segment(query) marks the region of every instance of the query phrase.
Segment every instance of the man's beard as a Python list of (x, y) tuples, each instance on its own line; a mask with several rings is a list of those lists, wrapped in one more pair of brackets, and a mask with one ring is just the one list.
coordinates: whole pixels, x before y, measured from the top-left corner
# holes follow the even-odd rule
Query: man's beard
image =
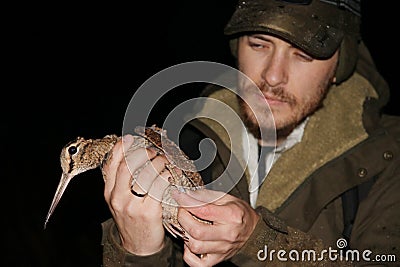
[[(304, 103), (300, 103), (298, 99), (293, 95), (289, 93), (281, 87), (271, 88), (264, 83), (257, 85), (259, 87), (251, 86), (247, 87), (244, 89), (239, 89), (240, 92), (237, 96), (239, 102), (241, 118), (248, 129), (257, 139), (266, 141), (265, 137), (269, 138), (272, 134), (263, 134), (276, 130), (276, 135), (277, 141), (287, 137), (299, 124), (322, 107), (323, 101), (329, 89), (330, 84), (328, 80), (327, 82), (318, 86), (318, 90), (308, 96)], [(259, 94), (259, 92), (253, 92), (259, 88), (263, 92), (276, 99), (286, 102), (293, 112), (283, 119), (276, 118), (274, 121), (274, 116), (279, 117), (274, 112), (273, 108), (269, 110), (268, 106), (254, 103), (250, 101), (245, 101), (240, 95)]]

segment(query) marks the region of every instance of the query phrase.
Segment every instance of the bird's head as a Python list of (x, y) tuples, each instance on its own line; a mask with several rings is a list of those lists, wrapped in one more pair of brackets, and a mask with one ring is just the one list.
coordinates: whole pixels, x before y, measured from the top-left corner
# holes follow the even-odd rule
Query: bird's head
[(101, 139), (86, 139), (82, 137), (78, 137), (74, 140), (68, 143), (61, 149), (60, 160), (62, 171), (62, 175), (52, 202), (45, 221), (45, 227), (51, 215), (55, 209), (69, 183), (73, 177), (88, 170), (97, 168), (102, 162), (107, 154), (119, 138), (115, 135), (108, 135)]

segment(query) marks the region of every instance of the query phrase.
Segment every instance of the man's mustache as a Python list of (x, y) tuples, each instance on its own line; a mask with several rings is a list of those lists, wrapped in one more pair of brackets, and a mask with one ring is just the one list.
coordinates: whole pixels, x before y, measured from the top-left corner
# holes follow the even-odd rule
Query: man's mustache
[(265, 83), (257, 84), (257, 88), (254, 84), (249, 84), (244, 86), (244, 92), (253, 92), (260, 91), (265, 98), (279, 101), (288, 103), (290, 105), (294, 105), (297, 103), (296, 98), (281, 86), (275, 87), (271, 87), (264, 82)]

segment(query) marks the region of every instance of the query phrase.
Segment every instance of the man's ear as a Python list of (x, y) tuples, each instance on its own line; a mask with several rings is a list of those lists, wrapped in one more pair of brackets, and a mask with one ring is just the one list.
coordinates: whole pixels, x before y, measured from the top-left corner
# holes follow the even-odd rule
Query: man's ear
[(230, 49), (231, 52), (234, 57), (237, 58), (238, 41), (238, 38), (233, 38), (235, 39), (232, 39), (229, 41)]
[(339, 51), (339, 57), (338, 66), (335, 74), (336, 78), (336, 83), (338, 84), (346, 80), (354, 73), (356, 65), (358, 58), (358, 50), (359, 40), (349, 35), (345, 35), (340, 46)]

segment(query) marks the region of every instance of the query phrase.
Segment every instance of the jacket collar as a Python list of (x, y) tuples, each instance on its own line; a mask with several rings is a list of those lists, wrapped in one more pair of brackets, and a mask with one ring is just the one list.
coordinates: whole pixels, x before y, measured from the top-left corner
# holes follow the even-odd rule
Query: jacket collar
[[(370, 82), (360, 75), (356, 73), (346, 81), (337, 86), (332, 87), (323, 103), (323, 107), (310, 117), (305, 129), (302, 141), (281, 155), (269, 172), (268, 176), (260, 190), (257, 205), (266, 206), (269, 210), (274, 211), (283, 204), (286, 199), (304, 182), (306, 178), (323, 165), (339, 156), (368, 137), (363, 125), (363, 105), (366, 98), (379, 98)], [(222, 103), (228, 105), (234, 112), (238, 113), (239, 108), (234, 91), (223, 89), (214, 92), (209, 95), (210, 99), (205, 102), (200, 111), (196, 116), (201, 121), (206, 124), (220, 137), (222, 141), (238, 158), (242, 168), (246, 170), (246, 175), (249, 183), (249, 174), (247, 166), (247, 159), (243, 158), (242, 141), (242, 134), (240, 122), (231, 114), (227, 114), (214, 106)]]
[(372, 97), (377, 98), (377, 95), (370, 83), (365, 78), (355, 73), (350, 79), (337, 86), (333, 86), (325, 99), (323, 107), (310, 117), (305, 129), (302, 141), (284, 153), (280, 157), (272, 168), (266, 180), (262, 186), (258, 197), (257, 204), (265, 206), (272, 211), (275, 211), (296, 189), (309, 176), (319, 168), (328, 162), (336, 158), (359, 143), (366, 139), (368, 135), (363, 125), (363, 105), (366, 98)]

